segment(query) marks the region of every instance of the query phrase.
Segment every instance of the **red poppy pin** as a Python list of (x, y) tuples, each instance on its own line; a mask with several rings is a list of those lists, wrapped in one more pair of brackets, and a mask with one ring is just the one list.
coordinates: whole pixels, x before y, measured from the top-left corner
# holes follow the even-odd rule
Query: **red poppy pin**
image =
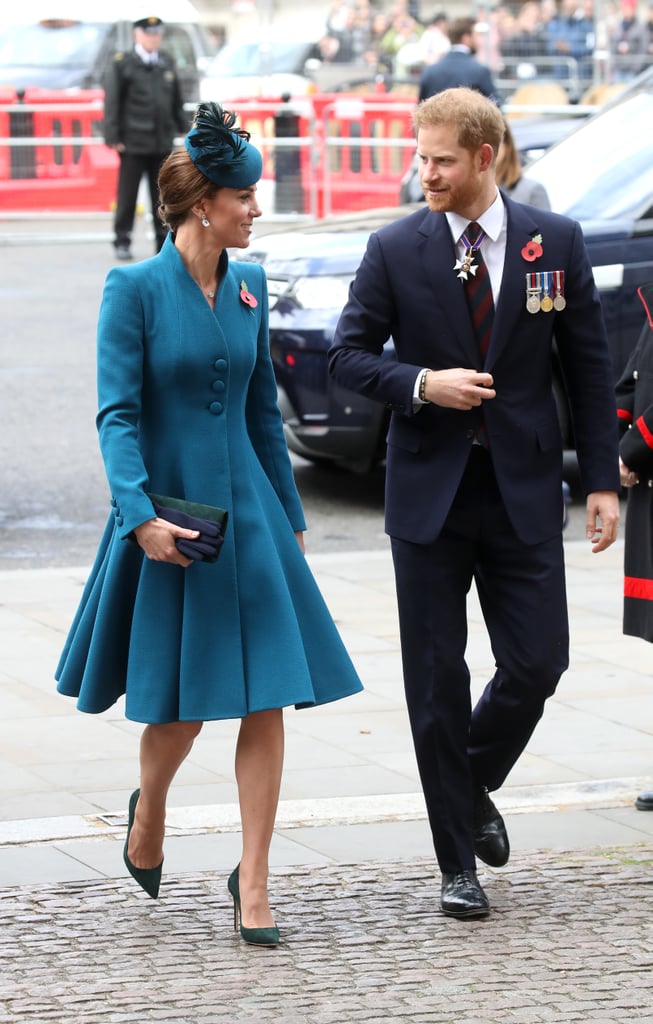
[(542, 237), (539, 233), (532, 236), (531, 240), (522, 248), (521, 253), (523, 259), (529, 262), (532, 262), (543, 255)]
[(258, 302), (255, 296), (249, 292), (245, 281), (240, 281), (240, 298), (250, 309), (253, 314), (253, 309), (257, 307)]

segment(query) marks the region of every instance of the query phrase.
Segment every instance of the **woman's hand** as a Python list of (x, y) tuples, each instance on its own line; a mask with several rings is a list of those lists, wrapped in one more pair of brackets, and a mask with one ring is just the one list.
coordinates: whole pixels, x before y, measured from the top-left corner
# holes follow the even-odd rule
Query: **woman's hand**
[(160, 518), (154, 518), (139, 525), (133, 531), (139, 545), (144, 552), (148, 559), (176, 564), (183, 567), (187, 567), (191, 564), (192, 560), (185, 557), (176, 547), (175, 539), (179, 537), (190, 539), (196, 539), (199, 535), (199, 531), (182, 528)]
[(295, 536), (301, 551), (305, 555), (304, 533), (300, 531), (296, 531)]

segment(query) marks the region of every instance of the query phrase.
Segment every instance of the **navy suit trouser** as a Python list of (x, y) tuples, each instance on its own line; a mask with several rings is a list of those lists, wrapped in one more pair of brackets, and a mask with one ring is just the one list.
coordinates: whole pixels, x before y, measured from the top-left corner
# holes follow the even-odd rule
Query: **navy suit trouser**
[[(474, 445), (459, 488), (442, 531), (433, 543), (424, 545), (391, 538), (398, 600), (405, 692), (417, 760), (439, 867), (446, 872), (474, 869), (473, 830), (474, 787), (499, 788), (524, 749), (543, 711), (544, 705), (568, 665), (568, 625), (562, 533), (542, 543), (529, 546), (520, 541), (511, 525), (498, 489), (489, 452)], [(496, 670), (473, 708), (466, 653), (468, 637), (467, 602), (474, 581), (491, 644)]]

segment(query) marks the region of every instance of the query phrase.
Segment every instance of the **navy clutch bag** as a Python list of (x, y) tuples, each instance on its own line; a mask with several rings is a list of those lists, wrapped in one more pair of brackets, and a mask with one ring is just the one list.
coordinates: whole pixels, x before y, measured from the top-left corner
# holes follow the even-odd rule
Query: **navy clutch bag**
[(183, 528), (200, 531), (196, 539), (177, 538), (175, 543), (179, 551), (186, 557), (196, 561), (212, 563), (218, 559), (222, 546), (228, 521), (228, 511), (221, 508), (152, 493), (148, 493), (157, 517), (163, 519)]

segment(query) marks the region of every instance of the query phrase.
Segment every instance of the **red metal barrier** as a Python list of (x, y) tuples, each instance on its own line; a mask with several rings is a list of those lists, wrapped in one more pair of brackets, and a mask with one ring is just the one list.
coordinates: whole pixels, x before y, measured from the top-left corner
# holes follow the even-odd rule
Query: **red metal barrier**
[[(333, 93), (293, 99), (285, 104), (280, 101), (231, 100), (231, 104), (239, 116), (239, 123), (254, 136), (254, 141), (262, 148), (264, 160), (263, 176), (274, 178), (276, 159), (282, 145), (298, 145), (302, 196), (297, 212), (310, 213), (321, 217), (330, 212), (352, 211), (396, 204), (398, 200), (401, 178), (410, 165), (414, 152), (412, 117), (415, 103), (405, 96), (388, 94), (353, 95)], [(285, 114), (295, 115), (297, 140), (278, 139), (277, 119)]]
[(318, 217), (331, 212), (353, 211), (397, 204), (401, 178), (410, 165), (415, 150), (412, 115), (415, 105), (404, 96), (384, 95), (365, 96), (333, 94), (313, 97), (318, 121), (322, 125), (321, 150), (321, 178), (318, 188)]
[[(294, 193), (276, 210), (323, 216), (333, 211), (352, 211), (398, 203), (401, 177), (410, 164), (414, 150), (412, 119), (413, 103), (404, 96), (379, 94), (349, 95), (335, 93), (299, 97), (290, 101), (233, 100), (229, 105), (238, 113), (240, 125), (251, 133), (263, 156), (263, 178), (275, 183), (277, 197), (290, 186)], [(95, 140), (101, 138), (102, 90), (84, 90), (76, 92), (28, 90), (19, 104), (14, 93), (0, 94), (0, 137), (15, 140), (15, 146), (0, 142), (0, 209), (28, 211), (110, 211), (115, 199), (118, 159), (116, 153)]]
[[(17, 95), (13, 89), (6, 87), (0, 87), (0, 138), (7, 138), (10, 134), (10, 117), (6, 107), (17, 102)], [(10, 151), (8, 145), (0, 145), (0, 181), (9, 177), (11, 161), (10, 156)]]
[(25, 91), (20, 103), (0, 93), (0, 131), (3, 138), (14, 137), (17, 142), (33, 138), (35, 144), (3, 145), (0, 150), (4, 158), (0, 160), (0, 209), (19, 211), (93, 212), (110, 210), (115, 199), (118, 163), (117, 154), (100, 143), (89, 143), (91, 139), (101, 138), (103, 90), (84, 90), (73, 92), (33, 89)]

